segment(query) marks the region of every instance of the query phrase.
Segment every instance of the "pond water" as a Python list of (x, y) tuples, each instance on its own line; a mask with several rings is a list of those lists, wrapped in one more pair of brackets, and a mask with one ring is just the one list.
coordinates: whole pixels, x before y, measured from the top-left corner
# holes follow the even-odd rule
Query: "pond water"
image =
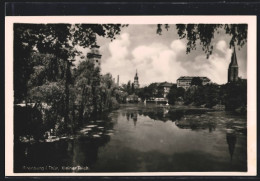
[(213, 111), (205, 109), (164, 107), (159, 105), (151, 104), (128, 104), (121, 105), (120, 109), (111, 112), (106, 119), (92, 121), (83, 127), (75, 136), (68, 138), (61, 138), (52, 142), (32, 143), (21, 143), (14, 145), (14, 172), (183, 172), (206, 171), (247, 171), (247, 124), (246, 117), (234, 115), (224, 111)]

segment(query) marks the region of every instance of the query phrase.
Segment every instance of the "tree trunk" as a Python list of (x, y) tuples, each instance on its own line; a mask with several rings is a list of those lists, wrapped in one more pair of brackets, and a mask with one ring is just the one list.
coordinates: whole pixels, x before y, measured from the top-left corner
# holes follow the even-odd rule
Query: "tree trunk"
[(68, 126), (69, 118), (69, 91), (70, 75), (70, 67), (69, 62), (67, 59), (66, 65), (66, 69), (65, 84), (65, 104), (64, 109), (65, 107), (64, 112), (65, 110), (64, 118), (66, 128)]
[(94, 85), (92, 89), (93, 101), (93, 112), (94, 118), (96, 116), (97, 112), (97, 101), (96, 92), (96, 88)]

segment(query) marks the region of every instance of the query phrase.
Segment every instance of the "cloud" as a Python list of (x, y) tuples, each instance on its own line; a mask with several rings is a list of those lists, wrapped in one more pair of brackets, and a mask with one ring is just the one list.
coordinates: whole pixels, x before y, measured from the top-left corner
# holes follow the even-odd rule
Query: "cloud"
[(151, 64), (153, 61), (153, 60), (158, 58), (158, 53), (163, 51), (167, 49), (166, 45), (155, 43), (152, 44), (147, 46), (148, 45), (142, 45), (135, 48), (132, 52), (133, 59), (133, 63), (135, 63), (137, 65), (143, 64), (143, 63), (147, 64)]
[(135, 73), (135, 71), (138, 70), (139, 80), (140, 85), (147, 85), (153, 82), (161, 82), (166, 81), (171, 82), (175, 82), (178, 77), (186, 74), (186, 71), (177, 60), (178, 55), (184, 50), (185, 50), (185, 46), (183, 42), (179, 40), (173, 40), (168, 46), (161, 43), (153, 43), (146, 45), (140, 45), (135, 47), (131, 49), (129, 45), (131, 44), (129, 35), (122, 34), (117, 40), (109, 44), (109, 50), (111, 55), (102, 65), (102, 73), (111, 72), (114, 78), (115, 76), (120, 75), (120, 83), (126, 83), (130, 80), (132, 83)]
[(176, 83), (176, 80), (181, 76), (206, 76), (216, 83), (222, 84), (227, 82), (227, 74), (228, 68), (231, 58), (232, 51), (228, 46), (225, 40), (219, 38), (215, 45), (217, 51), (213, 51), (213, 53), (207, 60), (205, 53), (194, 52), (194, 54), (185, 55), (186, 45), (183, 40), (175, 39), (168, 43), (155, 41), (140, 43), (136, 43), (129, 33), (124, 33), (118, 37), (115, 41), (108, 43), (107, 48), (109, 56), (104, 60), (102, 62), (102, 73), (106, 73), (108, 72), (112, 73), (113, 77), (120, 75), (120, 83), (127, 83), (129, 80), (133, 82), (136, 70), (138, 70), (139, 82), (142, 85), (148, 85), (153, 82), (161, 82), (166, 81)]
[(172, 40), (171, 46), (172, 50), (177, 53), (178, 52), (180, 52), (186, 49), (186, 45), (182, 42), (184, 41), (178, 40), (174, 40), (173, 42)]
[(153, 43), (149, 45), (144, 45), (136, 47), (132, 52), (133, 56), (133, 60), (132, 60), (140, 71), (139, 75), (140, 83), (147, 85), (153, 82), (161, 82), (166, 81), (171, 82), (175, 82), (178, 77), (186, 73), (186, 71), (177, 60), (179, 53), (180, 55), (185, 48), (184, 43), (180, 40), (173, 40), (168, 47), (161, 43)]
[(125, 33), (121, 35), (119, 39), (115, 40), (111, 43), (109, 45), (109, 49), (111, 56), (117, 59), (121, 59), (125, 58), (126, 55), (127, 57), (128, 51), (128, 46), (130, 45), (129, 34), (127, 33)]
[(130, 36), (128, 33), (124, 33), (122, 34), (121, 34), (119, 38), (118, 38), (112, 42), (110, 42), (108, 46), (108, 50), (110, 55), (106, 60), (102, 60), (101, 66), (101, 70), (103, 74), (107, 73), (111, 73), (114, 78), (118, 75), (120, 75), (120, 80), (125, 82), (127, 80), (130, 73), (134, 73), (131, 70), (129, 73), (129, 67), (133, 67), (133, 63), (129, 60), (129, 47), (131, 42), (130, 41)]
[(143, 44), (135, 44), (134, 38), (133, 38), (127, 33), (123, 33), (115, 40), (106, 44), (102, 50), (102, 55), (103, 55), (106, 50), (106, 57), (102, 56), (102, 60), (101, 67), (102, 74), (109, 73), (115, 78), (119, 75), (120, 77), (120, 83), (127, 83), (129, 80), (133, 82), (136, 70), (138, 70), (139, 82), (142, 86), (147, 85), (153, 82), (161, 82), (166, 81), (176, 83), (176, 80), (181, 76), (206, 76), (216, 83), (222, 84), (227, 82), (227, 74), (228, 68), (231, 58), (232, 50), (228, 48), (226, 41), (222, 39), (216, 42), (216, 50), (207, 60), (205, 53), (190, 55), (185, 55), (186, 45), (182, 40), (177, 39), (170, 42), (168, 44), (160, 42), (154, 42)]
[(230, 62), (231, 58), (232, 50), (228, 48), (228, 47), (225, 41), (221, 40), (217, 42), (216, 47), (219, 50), (225, 55), (221, 56), (217, 53), (213, 53), (207, 60), (205, 54), (202, 54), (195, 57), (195, 61), (190, 61), (189, 64), (189, 75), (192, 76), (206, 76), (211, 79), (214, 83), (222, 84), (227, 82), (227, 78), (228, 66)]
[(227, 45), (225, 41), (223, 40), (221, 40), (217, 42), (216, 47), (216, 48), (222, 52), (222, 53), (226, 53), (227, 47)]
[[(232, 51), (229, 47), (230, 36), (221, 33), (216, 35), (212, 41), (214, 47), (213, 54), (206, 60), (206, 55), (201, 49), (199, 44), (197, 44), (198, 48), (192, 51), (188, 54), (185, 53), (187, 40), (180, 40), (176, 31), (172, 28), (173, 31), (166, 31), (160, 36), (155, 33), (156, 25), (132, 25), (121, 31), (122, 35), (117, 35), (117, 38), (112, 42), (108, 39), (99, 36), (97, 42), (100, 47), (100, 52), (102, 56), (101, 61), (101, 68), (102, 74), (111, 73), (115, 78), (120, 74), (120, 83), (127, 83), (130, 79), (132, 83), (137, 69), (138, 71), (140, 85), (147, 85), (153, 82), (158, 82), (167, 81), (176, 83), (176, 79), (182, 76), (207, 76), (214, 82), (221, 84), (227, 82), (227, 73)], [(237, 54), (239, 69), (239, 75), (246, 79), (247, 69), (247, 46), (244, 46), (241, 50), (237, 49)], [(82, 46), (77, 48), (82, 51), (85, 56), (90, 49), (82, 49)], [(80, 57), (77, 56), (75, 64), (80, 63)]]

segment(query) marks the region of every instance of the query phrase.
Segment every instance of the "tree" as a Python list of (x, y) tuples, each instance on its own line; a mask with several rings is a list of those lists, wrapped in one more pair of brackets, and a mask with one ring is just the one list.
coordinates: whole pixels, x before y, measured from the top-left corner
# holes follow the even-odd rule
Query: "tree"
[(220, 89), (217, 85), (213, 84), (208, 84), (204, 86), (205, 90), (205, 101), (206, 105), (205, 105), (206, 107), (211, 108), (217, 104), (220, 103), (221, 98), (219, 93)]
[(195, 102), (195, 98), (196, 99), (200, 98), (196, 95), (198, 93), (197, 89), (199, 88), (196, 86), (191, 86), (185, 91), (184, 98), (184, 104), (185, 104), (187, 105)]
[(44, 127), (45, 131), (52, 128), (58, 123), (62, 122), (62, 118), (64, 117), (64, 105), (63, 107), (65, 97), (64, 96), (64, 91), (65, 93), (64, 87), (62, 82), (46, 82), (45, 84), (38, 86), (34, 87), (29, 91), (30, 99), (37, 105), (37, 109), (44, 113)]
[(135, 94), (135, 90), (134, 83), (132, 83), (131, 86), (131, 90), (132, 94)]
[(219, 94), (220, 90), (220, 89), (217, 85), (213, 84), (206, 84), (208, 85), (200, 86), (191, 86), (185, 93), (184, 100), (185, 104), (190, 104), (192, 103), (197, 106), (205, 105), (205, 107), (210, 108), (221, 102), (221, 95)]
[(202, 86), (202, 79), (199, 77), (193, 77), (191, 81), (191, 85)]
[(156, 83), (151, 83), (148, 87), (148, 92), (151, 98), (152, 97), (157, 97), (161, 94), (160, 93), (158, 90), (158, 84)]
[(205, 87), (203, 86), (195, 86), (194, 89), (193, 97), (193, 101), (194, 105), (199, 106), (205, 104), (206, 104), (205, 97), (206, 93), (205, 91)]
[[(202, 45), (202, 50), (206, 53), (207, 57), (207, 58), (211, 55), (213, 50), (213, 46), (211, 42), (214, 37), (215, 32), (219, 33), (219, 32), (222, 28), (225, 32), (225, 33), (231, 36), (231, 39), (229, 43), (230, 47), (235, 45), (235, 44), (240, 47), (243, 47), (244, 43), (245, 45), (247, 41), (247, 35), (248, 25), (246, 24), (177, 24), (176, 27), (180, 39), (181, 39), (187, 38), (186, 53), (190, 53), (191, 51), (192, 50), (196, 50), (196, 45), (198, 44), (198, 40), (200, 45)], [(162, 34), (162, 25), (158, 24), (157, 28), (157, 32), (159, 35)], [(167, 24), (163, 26), (167, 30), (169, 29), (169, 25)]]
[[(69, 119), (70, 91), (70, 86), (72, 82), (71, 68), (76, 57), (82, 54), (75, 48), (76, 46), (87, 47), (96, 43), (96, 35), (106, 37), (112, 40), (116, 38), (114, 37), (121, 32), (121, 28), (126, 25), (114, 24), (14, 24), (14, 87), (15, 101), (19, 102), (23, 100), (27, 102), (28, 86), (28, 82), (32, 73), (34, 73), (32, 61), (31, 61), (30, 57), (33, 52), (38, 52), (44, 54), (50, 54), (54, 55), (56, 60), (62, 60), (62, 65), (64, 69), (64, 72), (61, 77), (63, 81), (65, 89), (64, 100), (64, 110), (65, 122), (67, 123)], [(57, 66), (49, 68), (49, 73), (54, 72)], [(39, 69), (39, 73), (45, 72)], [(41, 84), (40, 80), (37, 84)]]
[(168, 102), (169, 100), (169, 104), (174, 104), (177, 98), (177, 87), (176, 86), (172, 86), (170, 89), (169, 94), (167, 96)]
[(175, 104), (175, 102), (179, 99), (177, 98), (181, 98), (181, 100), (183, 100), (185, 93), (185, 89), (181, 87), (176, 88), (178, 87), (175, 85), (173, 85), (170, 89), (169, 94), (167, 96), (168, 101), (169, 99), (169, 104)]
[(224, 93), (225, 102), (224, 102), (226, 110), (233, 111), (239, 108), (245, 108), (246, 110), (247, 100), (247, 82), (242, 80), (237, 81), (239, 82), (234, 82), (228, 83), (224, 86), (225, 94)]
[(137, 95), (143, 100), (147, 99), (151, 99), (149, 98), (153, 97), (151, 92), (147, 86), (146, 86), (142, 88), (139, 88)]
[(37, 141), (42, 137), (45, 130), (44, 127), (42, 119), (42, 115), (40, 111), (33, 107), (25, 107), (15, 106), (14, 109), (14, 140), (16, 143), (19, 139), (19, 136), (24, 136), (28, 138), (31, 136)]
[(181, 87), (178, 87), (177, 89), (176, 96), (177, 98), (182, 97), (183, 98), (185, 93), (185, 89)]
[(95, 69), (94, 64), (88, 61), (84, 61), (82, 62), (81, 62), (76, 70), (75, 80), (74, 84), (75, 100), (74, 99), (75, 104), (78, 108), (79, 113), (78, 114), (79, 122), (80, 126), (83, 122), (83, 118), (89, 116), (92, 111), (90, 110), (95, 108), (91, 107), (92, 105), (93, 107), (93, 97), (96, 92), (92, 91), (94, 82), (94, 73)]
[(131, 81), (128, 81), (126, 89), (127, 92), (130, 96), (132, 93), (132, 86)]

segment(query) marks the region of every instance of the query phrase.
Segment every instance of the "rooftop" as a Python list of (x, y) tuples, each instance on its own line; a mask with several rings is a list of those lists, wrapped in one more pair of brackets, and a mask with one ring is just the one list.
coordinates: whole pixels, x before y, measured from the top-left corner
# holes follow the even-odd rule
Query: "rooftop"
[(159, 85), (157, 86), (164, 87), (170, 87), (174, 85), (172, 83), (164, 82), (163, 83), (159, 83)]
[(206, 77), (196, 76), (182, 76), (177, 79), (178, 80), (191, 80), (196, 77), (198, 77), (204, 80), (210, 81), (210, 79)]

